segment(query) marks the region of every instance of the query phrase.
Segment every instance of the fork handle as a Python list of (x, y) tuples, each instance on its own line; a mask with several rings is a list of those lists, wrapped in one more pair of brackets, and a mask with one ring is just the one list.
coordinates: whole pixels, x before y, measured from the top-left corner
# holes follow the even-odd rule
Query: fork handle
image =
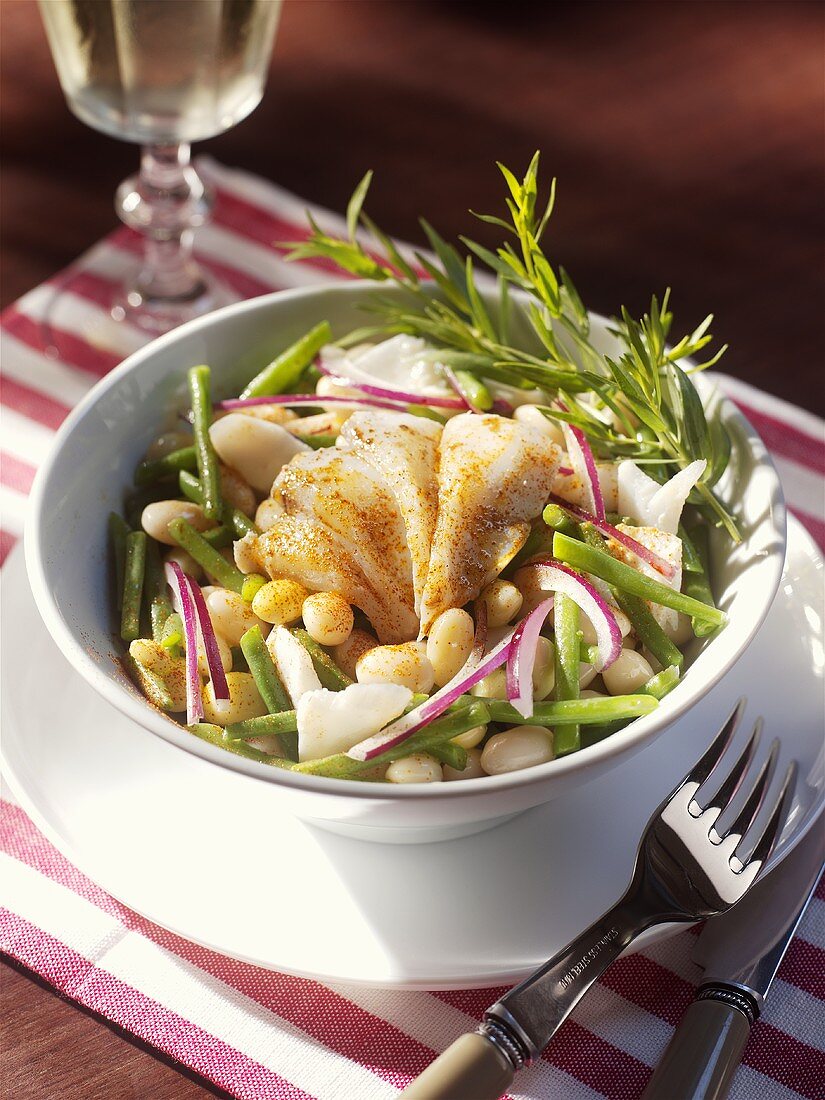
[(756, 1017), (747, 998), (737, 991), (713, 985), (701, 988), (698, 999), (689, 1006), (643, 1094), (642, 1100), (722, 1100), (727, 1094), (749, 1038), (752, 1020)]
[(463, 1035), (448, 1048), (416, 1079), (400, 1094), (399, 1100), (495, 1100), (507, 1091), (515, 1075), (514, 1067), (487, 1035), (477, 1032)]

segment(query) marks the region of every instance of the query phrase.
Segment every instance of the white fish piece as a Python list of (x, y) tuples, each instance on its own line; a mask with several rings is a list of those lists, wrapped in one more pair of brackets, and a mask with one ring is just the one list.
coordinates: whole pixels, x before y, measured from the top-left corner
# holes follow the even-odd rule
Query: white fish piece
[(418, 620), (411, 606), (401, 603), (364, 573), (353, 557), (347, 544), (318, 522), (301, 515), (284, 515), (274, 526), (260, 535), (254, 542), (243, 540), (244, 562), (254, 562), (254, 569), (275, 578), (284, 577), (298, 581), (312, 592), (335, 591), (364, 612), (382, 643), (393, 644), (415, 639), (418, 628)]
[(308, 692), (302, 695), (297, 705), (298, 753), (300, 761), (313, 760), (346, 751), (362, 740), (378, 732), (402, 713), (412, 700), (413, 694), (408, 688), (393, 684), (353, 684), (340, 691), (322, 689)]
[(620, 463), (618, 469), (618, 513), (633, 518), (639, 524), (672, 534), (676, 533), (683, 508), (688, 496), (703, 474), (707, 465), (706, 459), (692, 462), (661, 486), (632, 461), (627, 460)]
[(280, 502), (286, 514), (304, 516), (321, 524), (343, 545), (364, 574), (393, 601), (397, 601), (413, 613), (412, 567), (404, 522), (395, 498), (376, 469), (354, 453), (331, 447), (296, 456), (279, 474), (273, 486), (272, 498)]
[[(614, 540), (609, 541), (610, 552), (615, 557), (655, 580), (677, 591), (681, 591), (682, 571), (682, 541), (677, 535), (652, 526), (638, 526), (619, 524), (617, 528), (668, 562), (675, 569), (672, 578), (666, 577), (652, 566), (641, 559), (628, 548)], [(664, 628), (675, 630), (678, 622), (678, 612), (655, 603), (648, 603), (654, 618)]]
[(451, 419), (444, 428), (441, 443), (437, 524), (431, 548), (430, 564), (420, 609), (421, 637), (425, 637), (437, 616), (447, 609), (465, 605), (501, 572), (527, 539), (531, 520), (537, 516), (547, 500), (558, 464), (560, 449), (532, 426), (492, 414), (465, 413)]
[(291, 699), (293, 706), (297, 706), (301, 698), (307, 693), (311, 693), (321, 689), (321, 684), (308, 651), (284, 626), (278, 626), (271, 631), (266, 640), (266, 646), (276, 666), (279, 675)]
[(235, 413), (231, 413), (213, 422), (209, 430), (210, 437), (215, 450), (224, 463), (236, 470), (249, 485), (260, 493), (269, 493), (275, 477), (284, 465), (295, 455), (310, 448), (280, 425), (269, 421)]
[(338, 441), (338, 448), (357, 455), (379, 472), (396, 501), (405, 525), (407, 545), (411, 560), (415, 612), (418, 614), (430, 561), (431, 546), (437, 520), (439, 443), (442, 435), (441, 424), (425, 418), (382, 410), (363, 410), (353, 414), (343, 426)]
[(342, 375), (348, 378), (365, 383), (428, 396), (456, 396), (448, 381), (437, 368), (437, 351), (422, 338), (404, 334), (399, 334), (363, 350), (354, 349), (349, 352), (345, 361), (329, 364), (332, 370), (340, 370)]
[[(569, 473), (557, 472), (554, 478), (552, 492), (564, 500), (588, 510), (589, 491), (580, 475), (574, 471)], [(620, 510), (618, 504), (618, 466), (614, 463), (596, 462), (596, 468), (606, 512), (616, 512)], [(561, 470), (572, 470), (572, 465), (567, 454), (563, 451), (559, 463)]]

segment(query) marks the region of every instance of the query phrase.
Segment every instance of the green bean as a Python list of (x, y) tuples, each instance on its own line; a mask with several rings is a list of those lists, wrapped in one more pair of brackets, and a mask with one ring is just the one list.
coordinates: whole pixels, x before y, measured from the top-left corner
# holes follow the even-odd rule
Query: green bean
[(506, 568), (503, 575), (510, 575), (532, 559), (544, 554), (550, 555), (552, 548), (552, 538), (545, 527), (538, 525), (531, 529), (524, 544)]
[[(700, 606), (709, 606), (715, 609), (715, 602), (708, 578), (709, 550), (708, 529), (707, 525), (700, 525), (691, 529), (691, 539), (702, 570), (696, 572), (684, 573), (682, 587), (686, 598), (701, 601)], [(695, 610), (686, 612), (691, 615), (694, 633), (698, 637), (708, 636), (719, 623), (709, 619), (703, 619)]]
[(161, 646), (169, 652), (171, 656), (179, 656), (181, 649), (184, 645), (184, 628), (181, 616), (173, 611), (167, 618), (162, 630), (160, 639), (155, 639), (160, 642)]
[[(241, 538), (250, 531), (260, 535), (260, 530), (248, 516), (239, 509), (233, 508), (225, 503), (222, 510), (222, 523), (233, 530), (236, 537)], [(203, 494), (200, 481), (188, 471), (181, 471), (179, 478), (179, 485), (182, 493), (191, 501), (201, 505), (203, 501)]]
[(209, 430), (212, 419), (212, 404), (210, 392), (210, 369), (206, 365), (190, 368), (187, 376), (191, 403), (195, 449), (197, 458), (197, 467), (203, 495), (202, 506), (207, 517), (218, 521), (221, 517), (223, 508), (220, 489), (220, 473), (218, 461), (210, 436)]
[(628, 724), (627, 721), (618, 720), (614, 722), (600, 725), (584, 726), (581, 732), (581, 748), (586, 748), (603, 740), (624, 728)]
[(226, 726), (227, 736), (234, 740), (240, 740), (263, 736), (288, 734), (297, 732), (297, 713), (293, 708), (279, 712), (256, 717)]
[(492, 410), (494, 403), (494, 399), (487, 386), (474, 374), (465, 370), (458, 369), (454, 371), (462, 396), (475, 408), (484, 411)]
[(162, 710), (171, 712), (173, 708), (173, 700), (166, 684), (162, 677), (145, 666), (130, 654), (128, 660), (134, 678), (150, 703)]
[(245, 602), (251, 604), (258, 591), (267, 583), (267, 578), (259, 574), (252, 573), (245, 576), (241, 594)]
[(668, 693), (678, 684), (680, 677), (680, 671), (677, 666), (672, 665), (665, 668), (660, 672), (652, 677), (643, 687), (643, 692), (650, 695), (658, 700), (662, 699)]
[(122, 609), (124, 577), (125, 553), (126, 539), (131, 529), (124, 519), (115, 512), (110, 512), (108, 522), (108, 530), (112, 554), (116, 596), (116, 606), (118, 610)]
[(337, 665), (325, 650), (313, 640), (306, 630), (302, 628), (294, 628), (292, 633), (307, 651), (312, 659), (314, 667), (322, 686), (330, 690), (339, 691), (354, 683)]
[(442, 415), (430, 406), (416, 404), (412, 404), (407, 407), (406, 411), (408, 414), (432, 420), (443, 425), (446, 423), (446, 417)]
[(155, 540), (149, 539), (147, 543), (144, 588), (148, 602), (152, 636), (155, 641), (161, 641), (168, 618), (172, 615), (173, 609), (167, 594), (167, 586), (160, 554), (160, 548)]
[(599, 577), (621, 590), (692, 616), (704, 623), (712, 623), (716, 626), (724, 624), (727, 620), (725, 614), (714, 607), (682, 593), (673, 590), (602, 551), (569, 538), (558, 531), (553, 538), (553, 554), (561, 561)]
[(216, 549), (222, 549), (232, 544), (234, 537), (232, 530), (227, 525), (220, 525), (216, 527), (200, 533), (201, 537), (211, 546)]
[(239, 593), (243, 590), (244, 574), (230, 563), (183, 518), (178, 517), (168, 525), (168, 532), (182, 548), (187, 551), (194, 560), (223, 587), (228, 588)]
[(233, 740), (225, 736), (225, 731), (219, 726), (206, 723), (198, 723), (187, 727), (189, 731), (206, 742), (248, 759), (276, 767), (287, 769), (292, 767), (291, 762), (270, 754), (264, 753), (242, 741)]
[(356, 761), (344, 753), (298, 764), (294, 770), (306, 774), (317, 774), (334, 778), (355, 779), (377, 767), (418, 752), (432, 752), (433, 748), (477, 726), (486, 724), (489, 720), (487, 708), (481, 700), (474, 701), (443, 716), (406, 740), (369, 761)]
[(323, 433), (314, 433), (303, 435), (296, 431), (292, 431), (294, 435), (313, 449), (320, 449), (335, 446), (338, 436), (333, 434)]
[(535, 702), (532, 716), (526, 719), (506, 700), (485, 699), (491, 722), (509, 725), (530, 724), (557, 727), (573, 725), (598, 724), (643, 716), (656, 709), (657, 701), (651, 694), (642, 693), (622, 696)]
[(593, 665), (597, 663), (599, 655), (599, 650), (597, 645), (591, 645), (583, 643), (581, 639), (581, 632), (579, 632), (579, 658), (580, 662)]
[(323, 321), (283, 352), (257, 375), (252, 380), (239, 395), (243, 399), (260, 396), (280, 394), (297, 383), (303, 373), (311, 364), (321, 347), (330, 342), (332, 334), (328, 321)]
[(452, 741), (447, 741), (431, 747), (429, 751), (431, 755), (438, 759), (440, 763), (451, 767), (455, 770), (461, 772), (467, 767), (467, 750)]
[(581, 527), (564, 508), (557, 504), (550, 502), (544, 509), (542, 513), (543, 520), (546, 525), (556, 531), (561, 531), (573, 538), (581, 539)]
[(684, 572), (697, 573), (701, 573), (704, 571), (702, 562), (692, 540), (687, 531), (681, 522), (678, 527), (678, 534), (682, 543), (682, 563)]
[(154, 483), (174, 476), (182, 470), (191, 471), (197, 469), (197, 458), (195, 446), (189, 446), (172, 452), (158, 459), (142, 461), (137, 467), (134, 478), (135, 486), (147, 486)]
[[(579, 699), (579, 607), (568, 595), (557, 592), (555, 597), (554, 614), (555, 646), (555, 700), (558, 702)], [(563, 740), (564, 749), (560, 750), (557, 743), (555, 747), (556, 755), (561, 755), (562, 751), (574, 751), (579, 745), (579, 725), (573, 724), (565, 733)]]
[(645, 601), (639, 597), (613, 589), (615, 599), (630, 621), (637, 637), (663, 667), (674, 665), (680, 668), (684, 661), (684, 656), (677, 646), (668, 637), (654, 617)]
[[(270, 715), (283, 713), (291, 708), (291, 701), (281, 681), (274, 663), (266, 646), (260, 627), (256, 624), (241, 637), (240, 646), (259, 692)], [(287, 734), (282, 734), (280, 739), (282, 747), (290, 759), (297, 760), (297, 739), (291, 732)]]
[(143, 531), (133, 531), (126, 535), (123, 592), (121, 622), (121, 638), (127, 642), (135, 641), (140, 635), (140, 616), (145, 568), (147, 537)]
[(240, 646), (231, 646), (230, 651), (232, 658), (232, 667), (233, 671), (244, 672), (248, 672), (249, 668), (245, 657)]

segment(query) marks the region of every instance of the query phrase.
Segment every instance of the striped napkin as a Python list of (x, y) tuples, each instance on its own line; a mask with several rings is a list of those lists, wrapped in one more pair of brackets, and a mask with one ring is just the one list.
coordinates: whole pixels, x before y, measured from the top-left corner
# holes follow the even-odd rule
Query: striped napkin
[[(44, 838), (4, 788), (0, 811), (5, 908), (0, 909), (0, 947), (67, 996), (144, 1040), (237, 1097), (273, 1100), (389, 1100), (445, 1046), (473, 1025), (499, 990), (426, 993), (329, 986), (239, 963), (192, 944), (135, 915), (80, 873)], [(27, 495), (33, 476), (63, 418), (94, 382), (145, 341), (144, 334), (111, 321), (106, 310), (113, 288), (133, 261), (140, 244), (129, 230), (119, 228), (64, 272), (27, 294), (0, 319), (3, 377), (0, 553), (5, 557), (22, 532)], [(539, 1063), (521, 1075), (511, 1096), (523, 1100), (631, 1100), (640, 1094), (691, 996), (700, 972), (690, 960), (693, 935), (687, 931), (619, 961), (566, 1024)], [(825, 1072), (822, 1002), (825, 997), (825, 887), (823, 883), (785, 961), (764, 1017), (757, 1025), (732, 1091), (733, 1100), (821, 1098)], [(303, 236), (305, 205), (290, 193), (204, 158), (198, 166), (217, 194), (214, 222), (197, 234), (197, 257), (240, 299), (291, 286), (323, 283), (338, 274), (321, 262), (286, 265), (275, 244)], [(717, 380), (757, 427), (776, 460), (792, 510), (824, 548), (825, 432), (818, 418), (729, 377)], [(331, 231), (343, 231), (343, 220), (323, 210), (313, 213)]]

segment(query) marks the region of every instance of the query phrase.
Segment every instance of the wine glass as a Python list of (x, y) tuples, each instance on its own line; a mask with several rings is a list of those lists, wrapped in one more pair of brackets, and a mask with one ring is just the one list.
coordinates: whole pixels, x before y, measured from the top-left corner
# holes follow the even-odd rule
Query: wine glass
[(123, 182), (116, 195), (116, 211), (123, 222), (144, 235), (143, 264), (111, 305), (116, 320), (126, 319), (153, 334), (164, 332), (223, 303), (226, 291), (200, 269), (192, 254), (192, 231), (208, 220), (213, 198), (190, 161), (190, 143), (224, 132), (249, 114), (260, 102), (280, 13), (281, 0), (38, 0), (59, 80), (71, 111), (85, 123), (107, 134), (142, 145), (139, 173)]

